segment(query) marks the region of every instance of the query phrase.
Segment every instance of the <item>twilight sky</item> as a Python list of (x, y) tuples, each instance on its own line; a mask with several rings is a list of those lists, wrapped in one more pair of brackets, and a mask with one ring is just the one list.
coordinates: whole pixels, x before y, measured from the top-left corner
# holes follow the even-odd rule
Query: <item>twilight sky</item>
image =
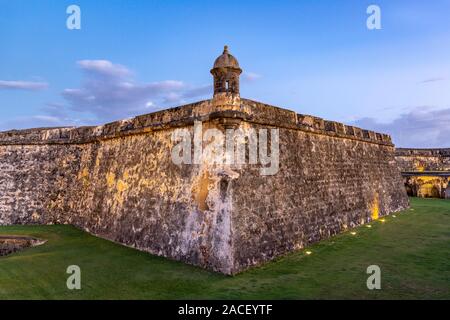
[[(247, 1), (116, 0), (71, 0), (0, 0), (0, 130), (17, 129), (31, 127), (99, 124), (211, 97), (212, 93), (212, 78), (209, 72), (215, 58), (222, 53), (224, 43), (229, 45), (231, 53), (237, 57), (244, 72), (241, 82), (241, 96), (293, 110), (299, 113), (310, 114), (391, 134), (398, 147), (450, 147), (450, 0), (417, 1), (413, 0), (366, 1), (362, 0)], [(367, 8), (371, 3), (381, 7), (381, 30), (370, 30), (366, 28)], [(81, 30), (68, 30), (66, 8), (73, 3), (81, 8)]]

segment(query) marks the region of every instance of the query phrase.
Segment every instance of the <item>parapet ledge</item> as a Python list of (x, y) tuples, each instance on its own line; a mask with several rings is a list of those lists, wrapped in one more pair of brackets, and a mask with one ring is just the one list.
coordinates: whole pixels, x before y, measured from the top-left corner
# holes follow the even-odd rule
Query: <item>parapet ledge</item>
[(297, 114), (293, 111), (246, 99), (241, 99), (246, 108), (253, 117), (253, 122), (257, 122), (263, 124), (289, 128), (294, 128), (309, 132), (342, 138), (365, 141), (367, 142), (386, 145), (393, 146), (391, 138), (389, 135), (359, 128), (343, 124), (338, 122), (325, 120), (321, 118), (309, 115), (301, 114)]
[(338, 122), (333, 121), (325, 120), (321, 118), (309, 115), (297, 114), (298, 125), (304, 128), (307, 128), (316, 132), (321, 132), (328, 135), (338, 136), (343, 138), (347, 138), (361, 140), (381, 144), (385, 144), (392, 145), (392, 141), (389, 135), (368, 130), (362, 129), (358, 127), (348, 125)]
[(414, 157), (418, 156), (423, 157), (450, 157), (450, 148), (440, 148), (432, 149), (410, 148), (397, 148), (395, 152), (396, 156), (405, 156)]
[(163, 129), (191, 125), (196, 121), (216, 121), (220, 118), (229, 120), (221, 122), (228, 124), (233, 121), (251, 120), (251, 116), (238, 106), (213, 106), (210, 99), (198, 102), (139, 116), (128, 119), (113, 122), (98, 126), (69, 127), (49, 128), (40, 128), (21, 130), (13, 130), (4, 132), (0, 132), (0, 145), (67, 144), (83, 144), (130, 135), (141, 134)]
[(133, 118), (113, 122), (98, 126), (42, 128), (0, 132), (0, 145), (56, 144), (81, 144), (116, 138), (122, 136), (146, 133), (157, 130), (191, 125), (196, 121), (215, 121), (227, 128), (237, 126), (241, 121), (245, 121), (261, 125), (298, 130), (335, 137), (351, 139), (392, 146), (391, 136), (379, 133), (308, 115), (298, 114), (293, 111), (246, 99), (241, 99), (241, 104), (230, 104), (218, 105), (212, 100), (206, 100), (148, 114), (137, 116)]

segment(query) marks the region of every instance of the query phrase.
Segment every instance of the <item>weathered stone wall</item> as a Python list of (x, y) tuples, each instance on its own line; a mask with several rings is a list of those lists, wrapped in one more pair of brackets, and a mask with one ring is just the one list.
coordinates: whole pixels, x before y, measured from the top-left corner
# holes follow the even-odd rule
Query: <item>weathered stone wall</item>
[[(69, 186), (76, 183), (76, 178), (81, 165), (81, 147), (77, 145), (51, 144), (29, 145), (0, 145), (0, 224), (22, 224), (40, 222), (42, 217), (49, 218), (49, 214), (56, 215), (56, 211), (49, 211), (57, 202), (72, 196)], [(55, 223), (62, 222), (56, 219)]]
[[(104, 127), (55, 129), (50, 134), (48, 129), (3, 133), (6, 138), (0, 142), (0, 168), (2, 175), (0, 182), (0, 224), (55, 223), (72, 224), (96, 235), (143, 250), (226, 273), (231, 273), (231, 265), (229, 260), (230, 230), (229, 212), (223, 208), (219, 211), (213, 206), (222, 204), (213, 195), (217, 178), (212, 168), (207, 171), (201, 165), (177, 167), (171, 160), (172, 133), (179, 126), (186, 126), (192, 131), (193, 112), (186, 119), (183, 113), (191, 107), (187, 105), (186, 109), (176, 109), (151, 115), (151, 125), (129, 125), (135, 121), (115, 123)], [(206, 201), (211, 202), (207, 210), (202, 210)]]
[(402, 172), (413, 172), (436, 171), (450, 171), (450, 148), (445, 149), (415, 149), (397, 148), (396, 151), (396, 160)]
[(423, 197), (446, 198), (450, 199), (450, 149), (412, 149), (400, 148), (396, 150), (396, 160), (402, 173), (406, 190), (409, 196), (414, 196)]
[[(53, 223), (70, 223), (99, 236), (153, 253), (229, 274), (238, 272), (246, 268), (378, 217), (408, 207), (408, 202), (394, 158), (394, 148), (388, 136), (251, 101), (234, 97), (229, 101), (226, 96), (96, 127), (37, 129), (0, 133), (0, 224)], [(260, 176), (260, 165), (214, 165), (202, 160), (201, 164), (174, 164), (171, 158), (173, 132), (178, 128), (186, 128), (192, 135), (194, 119), (202, 121), (204, 128), (215, 128), (222, 131), (230, 125), (243, 129), (278, 128), (280, 132), (280, 169), (275, 176)]]
[[(271, 176), (260, 176), (256, 168), (249, 166), (239, 172), (239, 178), (233, 181), (233, 189), (240, 191), (234, 193), (233, 202), (233, 243), (237, 244), (234, 253), (234, 263), (236, 270), (241, 270), (289, 251), (298, 249), (358, 225), (366, 223), (385, 215), (406, 208), (408, 204), (399, 172), (394, 159), (394, 147), (385, 141), (389, 141), (387, 136), (378, 136), (370, 131), (371, 142), (362, 140), (362, 130), (333, 122), (324, 121), (333, 124), (328, 131), (324, 131), (323, 120), (311, 116), (297, 115), (297, 127), (301, 127), (308, 131), (285, 127), (280, 127), (280, 168), (278, 174)], [(285, 113), (278, 119), (278, 110), (265, 107), (267, 119), (277, 119), (286, 126), (289, 122)], [(260, 108), (264, 106), (254, 102), (248, 103)], [(251, 124), (245, 124), (249, 127), (256, 127)], [(266, 126), (257, 125), (260, 129)]]

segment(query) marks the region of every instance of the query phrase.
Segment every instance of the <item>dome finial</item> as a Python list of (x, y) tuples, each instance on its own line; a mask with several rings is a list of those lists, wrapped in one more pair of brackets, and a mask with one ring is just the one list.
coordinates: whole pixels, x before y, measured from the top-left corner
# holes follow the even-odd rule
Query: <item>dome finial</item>
[(224, 53), (229, 53), (228, 50), (228, 45), (226, 45), (225, 44), (223, 53), (226, 54)]

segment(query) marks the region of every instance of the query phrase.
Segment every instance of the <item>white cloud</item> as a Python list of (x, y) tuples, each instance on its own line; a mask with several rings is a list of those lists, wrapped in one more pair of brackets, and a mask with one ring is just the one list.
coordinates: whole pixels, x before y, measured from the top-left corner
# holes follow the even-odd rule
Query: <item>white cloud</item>
[(429, 107), (417, 107), (409, 112), (402, 114), (391, 122), (386, 123), (382, 123), (373, 118), (362, 118), (353, 123), (362, 128), (378, 131), (392, 135), (393, 140), (397, 147), (435, 148), (450, 147), (450, 108), (437, 110)]
[(129, 76), (132, 74), (130, 70), (128, 70), (125, 66), (117, 64), (113, 64), (113, 63), (107, 60), (81, 60), (76, 63), (83, 69), (88, 72), (92, 72), (98, 74), (102, 74), (106, 76), (124, 77)]
[(44, 115), (37, 115), (33, 117), (35, 118), (35, 119), (52, 123), (59, 123), (61, 121), (58, 117), (54, 116)]
[(3, 89), (27, 90), (42, 90), (48, 88), (48, 83), (44, 82), (38, 82), (24, 81), (18, 80), (20, 81), (14, 81), (0, 80), (0, 90)]
[(244, 72), (242, 75), (243, 79), (249, 81), (255, 81), (261, 78), (262, 76), (259, 74), (251, 72)]
[(173, 80), (169, 80), (147, 83), (139, 83), (134, 79), (133, 74), (128, 68), (122, 65), (114, 64), (107, 60), (82, 60), (77, 63), (84, 72), (84, 77), (80, 88), (68, 88), (63, 91), (62, 95), (69, 104), (72, 111), (94, 114), (100, 122), (116, 120), (152, 111), (168, 106), (175, 106), (184, 103), (188, 100), (209, 94), (212, 90), (210, 85), (197, 87), (189, 85), (181, 81)]
[(420, 81), (420, 83), (425, 84), (425, 83), (429, 83), (441, 81), (445, 80), (445, 78), (443, 77), (432, 77), (434, 78), (430, 78)]
[(52, 127), (67, 126), (71, 124), (56, 117), (51, 116), (47, 115), (36, 115), (32, 116), (18, 117), (17, 118), (5, 120), (0, 122), (0, 131), (4, 131), (14, 129), (23, 129), (43, 127)]

